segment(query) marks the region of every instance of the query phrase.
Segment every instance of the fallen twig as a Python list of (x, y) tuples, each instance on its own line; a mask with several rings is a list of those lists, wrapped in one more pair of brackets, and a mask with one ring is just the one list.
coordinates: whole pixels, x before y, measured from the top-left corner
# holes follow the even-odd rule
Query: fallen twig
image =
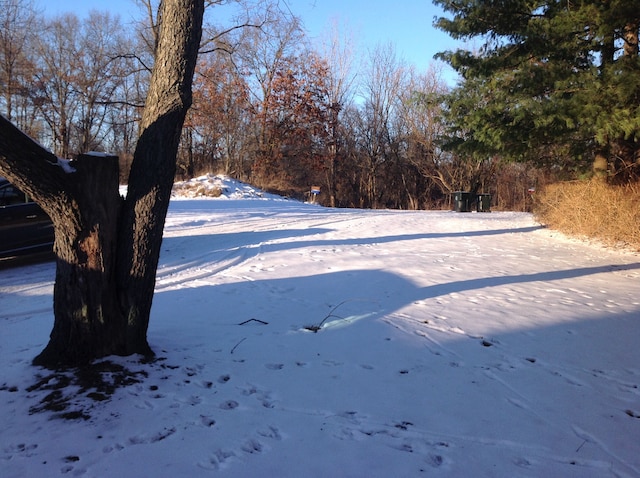
[(236, 349), (242, 342), (246, 340), (246, 336), (245, 338), (243, 338), (231, 349), (230, 353), (233, 354)]
[(341, 302), (331, 309), (328, 315), (326, 315), (320, 323), (316, 325), (312, 325), (304, 327), (304, 329), (316, 333), (321, 330), (323, 325), (329, 318), (334, 317), (340, 319), (344, 319), (344, 317), (338, 316), (333, 314), (334, 311), (346, 303), (351, 302), (360, 301), (365, 302), (371, 302), (366, 299), (348, 299)]
[(268, 325), (268, 322), (253, 318), (252, 318), (237, 324), (240, 325), (245, 325), (250, 322), (257, 322), (264, 325)]

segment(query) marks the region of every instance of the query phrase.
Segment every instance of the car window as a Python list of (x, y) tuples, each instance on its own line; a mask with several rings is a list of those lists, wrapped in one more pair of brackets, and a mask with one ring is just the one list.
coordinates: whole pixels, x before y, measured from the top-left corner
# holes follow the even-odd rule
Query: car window
[(8, 183), (0, 186), (0, 206), (6, 206), (25, 203), (29, 202), (28, 197), (12, 184)]

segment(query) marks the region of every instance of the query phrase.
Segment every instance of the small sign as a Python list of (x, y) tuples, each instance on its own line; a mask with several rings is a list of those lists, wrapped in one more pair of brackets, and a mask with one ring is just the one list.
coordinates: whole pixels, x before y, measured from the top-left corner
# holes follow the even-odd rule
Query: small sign
[(320, 194), (321, 188), (318, 186), (312, 186), (311, 189), (311, 194), (316, 195)]

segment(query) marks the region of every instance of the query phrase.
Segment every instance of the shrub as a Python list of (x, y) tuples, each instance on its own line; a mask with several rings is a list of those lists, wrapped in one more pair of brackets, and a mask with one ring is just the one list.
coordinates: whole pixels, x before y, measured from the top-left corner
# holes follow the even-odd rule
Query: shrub
[(623, 186), (611, 185), (600, 179), (592, 179), (588, 181), (575, 181), (551, 184), (536, 193), (534, 208), (534, 213), (539, 221), (549, 227), (571, 235), (599, 240), (608, 245), (629, 247), (640, 251), (640, 184), (636, 183)]

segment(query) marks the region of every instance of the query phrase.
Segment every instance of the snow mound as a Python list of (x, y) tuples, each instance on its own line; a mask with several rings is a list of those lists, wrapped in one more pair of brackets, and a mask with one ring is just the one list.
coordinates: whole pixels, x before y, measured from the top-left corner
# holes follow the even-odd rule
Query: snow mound
[(215, 175), (207, 174), (187, 181), (175, 182), (171, 196), (175, 199), (186, 198), (190, 199), (199, 198), (238, 199), (256, 199), (285, 200), (280, 196), (268, 193), (257, 188), (224, 175)]

